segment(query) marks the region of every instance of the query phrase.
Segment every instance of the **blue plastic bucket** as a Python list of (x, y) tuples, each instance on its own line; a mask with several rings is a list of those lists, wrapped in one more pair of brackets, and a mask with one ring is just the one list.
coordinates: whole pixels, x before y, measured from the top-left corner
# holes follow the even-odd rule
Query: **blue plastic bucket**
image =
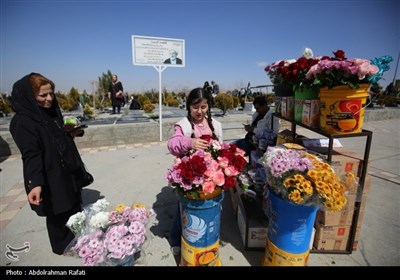
[(219, 241), (221, 210), (221, 203), (224, 197), (224, 192), (214, 198), (203, 200), (194, 200), (188, 199), (182, 196), (179, 196), (181, 216), (182, 234), (181, 257), (181, 265), (188, 266), (217, 266), (221, 265), (219, 257)]
[(268, 240), (274, 244), (275, 246), (284, 251), (295, 254), (303, 253), (309, 250), (311, 237), (313, 232), (313, 228), (318, 208), (313, 206), (296, 205), (284, 200), (276, 195), (270, 190), (268, 193), (268, 215), (269, 219)]

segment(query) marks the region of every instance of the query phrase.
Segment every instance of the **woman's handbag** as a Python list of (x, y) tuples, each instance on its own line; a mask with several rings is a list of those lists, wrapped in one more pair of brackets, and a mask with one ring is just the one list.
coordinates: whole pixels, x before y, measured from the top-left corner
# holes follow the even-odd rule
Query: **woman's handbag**
[(119, 92), (119, 93), (116, 94), (116, 99), (123, 100), (124, 98), (123, 94)]

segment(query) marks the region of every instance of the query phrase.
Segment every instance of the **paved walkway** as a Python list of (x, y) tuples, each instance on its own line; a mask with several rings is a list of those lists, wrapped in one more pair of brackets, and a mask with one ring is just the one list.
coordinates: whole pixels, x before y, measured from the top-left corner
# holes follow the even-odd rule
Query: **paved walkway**
[[(155, 210), (157, 223), (151, 229), (151, 238), (145, 249), (146, 255), (145, 262), (141, 265), (156, 266), (175, 266), (176, 262), (169, 250), (167, 238), (175, 209), (176, 199), (171, 188), (167, 186), (164, 176), (173, 159), (166, 149), (166, 142), (155, 142), (146, 144), (138, 144), (81, 149), (83, 159), (95, 178), (95, 182), (84, 190), (84, 203), (91, 203), (104, 196), (114, 206), (119, 203), (143, 203)], [(369, 173), (372, 177), (372, 188), (367, 201), (359, 249), (351, 254), (327, 254), (311, 253), (309, 262), (309, 266), (400, 266), (400, 245), (398, 241), (400, 234), (400, 210), (398, 201), (400, 201), (400, 164), (399, 119), (364, 123), (364, 128), (373, 131), (373, 137)], [(57, 256), (51, 253), (44, 218), (36, 216), (27, 203), (22, 180), (22, 166), (19, 155), (14, 155), (1, 162), (0, 232), (1, 236), (0, 251), (0, 266), (81, 266), (79, 258)], [(245, 251), (233, 214), (229, 193), (224, 199), (221, 225), (220, 248), (221, 259), (224, 266), (259, 266), (263, 255), (262, 251)], [(20, 248), (26, 242), (30, 242), (30, 251), (18, 253), (19, 261), (13, 261), (5, 257), (7, 245)], [(364, 140), (357, 138), (340, 139), (344, 147), (362, 154), (364, 149)], [(300, 128), (298, 133), (311, 138), (314, 134)]]

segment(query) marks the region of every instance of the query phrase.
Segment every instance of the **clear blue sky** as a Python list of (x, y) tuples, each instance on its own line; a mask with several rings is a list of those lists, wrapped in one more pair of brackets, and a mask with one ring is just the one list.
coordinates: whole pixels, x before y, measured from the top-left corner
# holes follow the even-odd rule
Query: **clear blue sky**
[[(222, 90), (231, 90), (245, 86), (249, 81), (252, 86), (271, 84), (263, 69), (268, 64), (280, 59), (298, 58), (305, 47), (311, 48), (315, 55), (330, 55), (338, 49), (344, 50), (349, 58), (357, 57), (370, 59), (390, 54), (394, 59), (380, 84), (385, 86), (393, 80), (400, 48), (400, 5), (398, 0), (352, 1), (299, 1), (224, 1), (220, 0), (206, 1), (87, 1), (75, 1), (1, 0), (1, 69), (0, 91), (10, 93), (14, 82), (30, 72), (39, 72), (56, 82), (56, 90), (69, 91), (73, 86), (81, 92), (85, 89), (90, 93), (93, 89), (90, 83), (109, 70), (118, 75), (126, 91), (131, 93), (154, 89), (158, 91), (158, 73), (153, 67), (132, 65), (131, 35), (185, 39), (186, 68), (167, 68), (162, 74), (162, 85), (169, 90), (189, 89), (203, 85), (204, 81), (216, 80)], [(400, 79), (399, 68), (396, 79)]]

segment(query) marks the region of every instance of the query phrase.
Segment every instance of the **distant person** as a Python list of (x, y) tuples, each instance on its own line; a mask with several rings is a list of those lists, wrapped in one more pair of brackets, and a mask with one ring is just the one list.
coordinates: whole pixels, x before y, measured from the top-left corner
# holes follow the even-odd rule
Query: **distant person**
[[(192, 150), (206, 150), (210, 144), (208, 140), (202, 139), (202, 137), (211, 138), (217, 140), (222, 143), (222, 127), (221, 123), (211, 117), (211, 94), (202, 88), (195, 88), (190, 92), (186, 102), (187, 116), (176, 123), (174, 127), (174, 134), (168, 139), (167, 146), (171, 154), (178, 157), (182, 157), (186, 155)], [(179, 207), (177, 207), (177, 211), (171, 231), (169, 240), (174, 254), (179, 254), (181, 243), (181, 221)]]
[[(268, 102), (265, 96), (258, 96), (253, 100), (253, 105), (256, 111), (252, 116), (252, 120), (251, 124), (244, 125), (244, 128), (247, 133), (244, 139), (238, 139), (235, 143), (238, 147), (246, 151), (246, 156), (250, 155), (251, 151), (257, 149), (253, 142), (253, 136), (257, 134), (257, 135), (261, 135), (265, 130), (272, 130), (272, 111), (268, 105)], [(276, 134), (279, 130), (279, 123), (274, 123), (274, 131)]]
[(212, 88), (207, 80), (206, 82), (205, 80), (203, 87), (204, 90), (209, 93), (212, 94)]
[(180, 64), (178, 65), (182, 64), (182, 60), (181, 59), (176, 56), (178, 56), (178, 52), (175, 50), (170, 50), (170, 58), (169, 58), (164, 61), (164, 64)]
[(59, 255), (63, 254), (66, 248), (74, 238), (74, 235), (66, 225), (69, 217), (81, 211), (81, 192), (83, 187), (91, 183), (83, 183), (85, 174), (82, 170), (84, 170), (84, 165), (73, 139), (74, 133), (65, 131), (63, 117), (55, 95), (55, 85), (52, 81), (37, 73), (30, 73), (15, 83), (12, 92), (12, 106), (15, 112), (10, 124), (10, 132), (21, 153), (23, 168), (24, 186), (31, 209), (36, 212), (38, 216), (45, 216), (47, 229), (52, 251)]
[(133, 97), (135, 96), (132, 96), (131, 99), (130, 104), (130, 108), (128, 109), (133, 110), (140, 110), (140, 105), (138, 101)]
[(203, 86), (203, 90), (209, 93), (211, 97), (211, 103), (210, 105), (212, 109), (214, 107), (214, 103), (213, 92), (212, 94), (213, 90), (212, 87), (209, 83), (208, 81), (205, 81)]
[(211, 81), (212, 90), (213, 96), (214, 97), (218, 94), (219, 94), (220, 91), (219, 86), (215, 81)]
[(109, 89), (108, 96), (111, 100), (112, 104), (112, 113), (110, 114), (116, 114), (116, 113), (120, 114), (121, 105), (125, 102), (125, 98), (123, 94), (123, 88), (122, 83), (118, 80), (118, 76), (114, 74), (113, 76), (112, 74), (112, 80), (109, 86)]

